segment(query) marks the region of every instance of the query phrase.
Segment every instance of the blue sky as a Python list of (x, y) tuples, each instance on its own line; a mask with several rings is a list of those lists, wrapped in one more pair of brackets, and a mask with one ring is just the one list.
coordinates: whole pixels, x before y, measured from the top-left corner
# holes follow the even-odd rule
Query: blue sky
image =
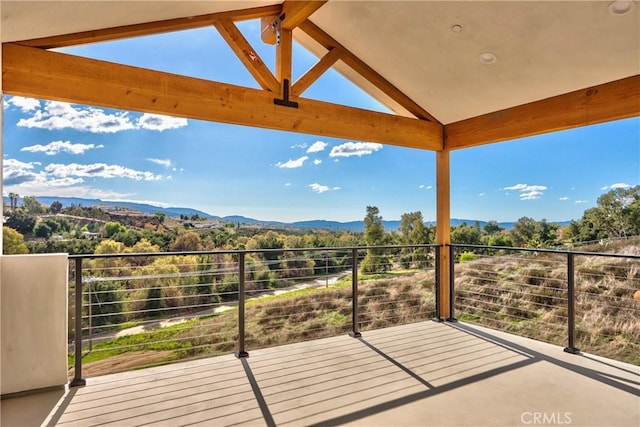
[[(399, 219), (403, 213), (420, 210), (427, 221), (435, 218), (435, 153), (378, 144), (236, 126), (7, 96), (4, 100), (4, 194), (81, 197), (145, 202), (162, 206), (192, 207), (214, 215), (242, 215), (259, 219), (289, 221), (317, 219), (344, 221), (363, 219), (367, 205), (376, 205), (385, 219)], [(580, 218), (584, 210), (596, 205), (597, 198), (611, 188), (640, 185), (640, 118), (621, 121), (451, 152), (452, 217), (485, 220), (514, 221), (523, 216), (558, 221)], [(256, 84), (213, 27), (168, 34), (64, 49), (62, 52), (257, 88)], [(306, 97), (385, 112), (389, 111), (331, 69), (305, 93)], [(259, 41), (259, 21), (239, 23), (239, 27), (269, 67), (274, 68), (275, 50)], [(315, 63), (316, 58), (298, 46), (294, 46), (294, 80)]]

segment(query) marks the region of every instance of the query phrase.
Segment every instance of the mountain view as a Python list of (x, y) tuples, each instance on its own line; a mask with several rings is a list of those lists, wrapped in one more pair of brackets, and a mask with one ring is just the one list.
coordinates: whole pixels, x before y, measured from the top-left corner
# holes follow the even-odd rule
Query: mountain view
[[(364, 221), (353, 221), (345, 222), (331, 221), (322, 219), (307, 221), (284, 222), (250, 218), (239, 215), (233, 215), (221, 217), (195, 209), (180, 207), (163, 207), (142, 203), (118, 201), (108, 201), (96, 199), (90, 199), (63, 197), (53, 197), (41, 196), (36, 198), (42, 205), (50, 205), (55, 202), (59, 202), (65, 208), (73, 206), (98, 207), (119, 207), (145, 214), (153, 215), (159, 212), (164, 213), (167, 217), (184, 215), (189, 216), (197, 215), (201, 218), (249, 225), (258, 225), (264, 227), (282, 227), (353, 231), (364, 231)], [(470, 224), (478, 223), (483, 228), (488, 221), (473, 219), (463, 219), (451, 218), (451, 225), (455, 226), (463, 223)], [(382, 220), (386, 230), (397, 230), (400, 225), (400, 220)], [(498, 222), (499, 226), (509, 230), (513, 228), (514, 222)], [(570, 221), (559, 221), (554, 223), (563, 226), (569, 225)], [(424, 225), (435, 225), (435, 221), (426, 221)], [(9, 204), (9, 197), (4, 197), (4, 203)]]

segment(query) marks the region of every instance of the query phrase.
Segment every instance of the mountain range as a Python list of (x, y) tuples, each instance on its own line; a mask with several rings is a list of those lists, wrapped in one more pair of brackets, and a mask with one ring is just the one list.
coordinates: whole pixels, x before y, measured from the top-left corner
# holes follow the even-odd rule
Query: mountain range
[[(151, 215), (161, 212), (170, 217), (178, 217), (182, 215), (190, 216), (197, 215), (201, 218), (265, 227), (282, 228), (299, 228), (356, 231), (364, 231), (364, 220), (344, 222), (325, 220), (315, 220), (288, 222), (262, 220), (236, 215), (220, 217), (196, 209), (181, 207), (161, 207), (149, 204), (121, 201), (108, 201), (97, 199), (92, 199), (69, 197), (43, 196), (36, 199), (41, 203), (47, 206), (56, 201), (60, 202), (63, 207), (69, 207), (73, 205), (88, 206), (117, 206)], [(471, 225), (477, 222), (482, 227), (488, 222), (479, 220), (451, 218), (451, 225), (456, 226), (464, 223)], [(398, 230), (400, 224), (400, 220), (382, 220), (386, 231)], [(500, 226), (506, 229), (512, 229), (515, 222), (499, 222)], [(568, 225), (570, 221), (554, 222), (560, 226)], [(426, 221), (425, 225), (434, 225), (436, 221)], [(9, 197), (3, 197), (5, 204), (9, 204)]]

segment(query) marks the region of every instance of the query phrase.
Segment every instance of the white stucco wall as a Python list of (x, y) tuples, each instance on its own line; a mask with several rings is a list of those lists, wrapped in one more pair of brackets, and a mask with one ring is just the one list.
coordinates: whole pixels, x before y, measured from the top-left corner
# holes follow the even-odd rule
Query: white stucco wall
[(0, 361), (1, 395), (63, 385), (68, 382), (67, 373), (68, 260), (66, 254), (46, 254), (44, 255), (8, 255), (0, 256), (0, 303), (1, 357)]

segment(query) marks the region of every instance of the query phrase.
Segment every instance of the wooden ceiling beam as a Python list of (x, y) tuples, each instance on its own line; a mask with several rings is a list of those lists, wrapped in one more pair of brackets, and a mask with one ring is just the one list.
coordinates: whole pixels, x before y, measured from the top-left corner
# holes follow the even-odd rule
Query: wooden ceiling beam
[(12, 44), (2, 44), (3, 59), (2, 66), (3, 92), (7, 94), (181, 117), (356, 140), (376, 142), (421, 149), (442, 150), (442, 126), (435, 123), (302, 98), (292, 98), (299, 103), (298, 109), (274, 105), (273, 94), (262, 90), (242, 87), (70, 55)]
[(263, 17), (261, 21), (261, 37), (264, 42), (270, 44), (277, 44), (277, 28), (289, 30), (293, 30), (312, 15), (313, 13), (325, 4), (328, 0), (299, 1), (285, 0), (280, 11), (273, 16), (267, 17)]
[(439, 121), (392, 84), (329, 35), (310, 21), (308, 19), (299, 25), (299, 28), (321, 45), (328, 50), (335, 48), (340, 48), (342, 53), (341, 60), (373, 85), (384, 93), (412, 114), (418, 119), (431, 121), (439, 124)]
[(640, 116), (640, 74), (631, 77), (553, 97), (449, 124), (445, 126), (445, 149), (459, 149), (519, 138), (627, 118)]
[(215, 27), (243, 64), (264, 90), (279, 93), (280, 89), (280, 84), (260, 57), (236, 26), (230, 19), (222, 19), (214, 22)]
[(299, 96), (319, 78), (323, 74), (339, 60), (341, 55), (341, 49), (337, 48), (333, 48), (326, 53), (321, 59), (304, 74), (294, 83), (291, 89), (293, 96)]
[(90, 43), (110, 41), (127, 38), (145, 36), (183, 30), (205, 27), (214, 24), (217, 20), (226, 19), (237, 21), (255, 19), (280, 13), (281, 5), (267, 6), (187, 17), (146, 23), (129, 25), (110, 28), (28, 40), (17, 42), (22, 45), (47, 49), (65, 47)]

